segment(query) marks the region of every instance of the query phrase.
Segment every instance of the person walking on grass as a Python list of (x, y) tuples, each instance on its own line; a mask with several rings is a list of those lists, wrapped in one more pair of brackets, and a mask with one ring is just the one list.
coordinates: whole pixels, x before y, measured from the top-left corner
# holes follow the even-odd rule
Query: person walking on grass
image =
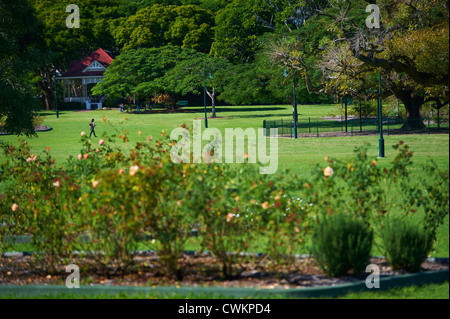
[(95, 127), (94, 119), (93, 118), (90, 124), (90, 129), (91, 131), (89, 137), (90, 138), (93, 133), (95, 137), (97, 137), (94, 129)]

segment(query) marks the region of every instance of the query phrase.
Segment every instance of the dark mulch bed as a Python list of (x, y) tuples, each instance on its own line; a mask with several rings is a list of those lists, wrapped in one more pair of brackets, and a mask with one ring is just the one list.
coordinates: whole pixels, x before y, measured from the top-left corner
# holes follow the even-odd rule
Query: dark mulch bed
[(48, 131), (52, 130), (52, 128), (48, 126), (44, 125), (40, 125), (36, 127), (35, 126), (35, 131), (38, 132)]
[[(186, 253), (180, 261), (184, 274), (183, 280), (177, 281), (160, 273), (159, 258), (152, 252), (139, 253), (134, 257), (135, 265), (127, 271), (119, 273), (114, 273), (84, 268), (80, 265), (81, 284), (100, 285), (164, 286), (240, 287), (270, 289), (281, 288), (298, 288), (336, 285), (365, 280), (368, 275), (364, 273), (358, 276), (348, 275), (335, 278), (330, 278), (321, 271), (312, 258), (298, 258), (293, 266), (276, 274), (268, 268), (267, 260), (260, 256), (251, 264), (242, 263), (246, 269), (232, 279), (223, 279), (221, 271), (221, 267), (217, 259), (208, 255), (198, 256)], [(30, 263), (30, 256), (19, 255), (11, 257), (3, 257), (0, 261), (0, 284), (5, 285), (56, 284), (63, 285), (68, 275), (64, 266), (59, 267), (54, 273), (50, 273), (37, 265)], [(406, 271), (393, 271), (386, 260), (381, 258), (371, 258), (370, 263), (380, 266), (380, 278), (396, 275), (407, 274)], [(448, 258), (437, 261), (425, 261), (422, 265), (421, 272), (448, 269)], [(77, 264), (76, 259), (71, 262)]]

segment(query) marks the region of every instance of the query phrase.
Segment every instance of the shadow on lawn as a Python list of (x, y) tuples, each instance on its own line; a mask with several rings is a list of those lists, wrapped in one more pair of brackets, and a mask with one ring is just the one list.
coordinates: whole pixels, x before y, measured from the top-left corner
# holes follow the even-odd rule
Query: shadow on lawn
[[(45, 112), (39, 112), (39, 116), (46, 116), (44, 117), (51, 116), (55, 116), (56, 118), (56, 112), (51, 113)], [(63, 115), (67, 114), (66, 113), (62, 111), (58, 111), (59, 116)]]
[[(157, 113), (155, 114), (174, 113), (204, 113), (204, 107), (195, 107), (189, 107), (179, 108), (172, 110), (164, 108), (154, 108), (150, 111), (146, 110), (145, 111), (141, 110), (140, 114), (152, 114)], [(236, 113), (241, 112), (262, 112), (267, 111), (265, 112), (285, 110), (285, 109), (281, 107), (261, 108), (253, 108), (249, 107), (245, 108), (233, 108), (216, 106), (216, 114), (232, 112)], [(211, 107), (206, 107), (207, 113), (212, 113)], [(137, 113), (133, 109), (130, 113)], [(262, 117), (266, 115), (261, 115)]]

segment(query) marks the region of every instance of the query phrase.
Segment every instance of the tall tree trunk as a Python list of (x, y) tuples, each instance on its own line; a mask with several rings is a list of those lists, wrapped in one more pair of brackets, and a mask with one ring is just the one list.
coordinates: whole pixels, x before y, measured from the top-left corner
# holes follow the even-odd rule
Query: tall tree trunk
[(42, 92), (44, 96), (45, 104), (47, 112), (48, 111), (52, 109), (53, 102), (52, 81), (51, 72), (48, 66), (44, 67), (39, 68), (39, 74), (41, 78), (41, 79), (37, 84), (39, 88)]
[(176, 99), (174, 95), (172, 95), (174, 96), (170, 95), (170, 110), (175, 110), (176, 106)]
[(207, 90), (206, 91), (208, 95), (211, 99), (212, 103), (212, 113), (211, 118), (216, 118), (215, 101), (215, 94), (216, 96), (215, 88), (213, 88), (212, 93)]
[(43, 94), (44, 94), (45, 106), (47, 111), (51, 110), (53, 105), (54, 100), (53, 99), (53, 95), (52, 91), (48, 88), (42, 88)]
[(407, 118), (401, 129), (404, 130), (408, 130), (423, 129), (426, 127), (424, 124), (420, 114), (420, 109), (424, 103), (425, 100), (423, 96), (418, 96), (417, 92), (409, 91), (402, 91), (400, 92), (396, 93), (396, 97), (400, 99), (405, 106), (407, 114)]

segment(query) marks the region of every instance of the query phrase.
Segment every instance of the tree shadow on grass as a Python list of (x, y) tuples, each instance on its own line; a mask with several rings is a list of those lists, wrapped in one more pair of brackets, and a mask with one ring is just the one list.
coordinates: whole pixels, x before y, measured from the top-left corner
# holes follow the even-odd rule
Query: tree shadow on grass
[[(55, 116), (56, 118), (56, 113), (54, 112), (55, 113), (43, 112), (39, 112), (39, 116), (43, 116), (47, 117), (48, 116)], [(58, 112), (59, 116), (67, 114), (65, 112), (59, 111)]]
[[(265, 112), (285, 110), (285, 108), (281, 107), (273, 107), (263, 108), (257, 107), (235, 108), (216, 106), (216, 113), (226, 113), (231, 112), (235, 113), (244, 112)], [(200, 113), (204, 112), (204, 107), (200, 106), (193, 106), (191, 107), (187, 107), (179, 108), (174, 110), (162, 109), (153, 109), (148, 113)], [(207, 114), (212, 112), (211, 106), (206, 106)]]

